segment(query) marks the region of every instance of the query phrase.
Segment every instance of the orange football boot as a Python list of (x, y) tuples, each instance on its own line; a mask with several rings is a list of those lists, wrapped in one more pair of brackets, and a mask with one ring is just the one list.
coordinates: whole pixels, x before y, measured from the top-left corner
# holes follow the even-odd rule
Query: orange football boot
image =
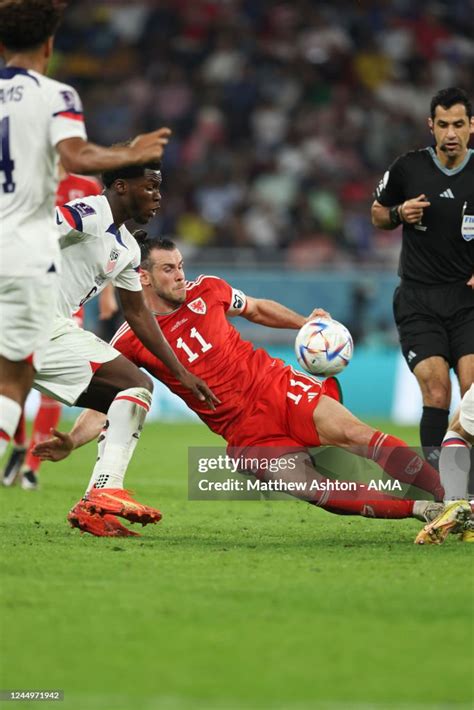
[(71, 526), (79, 528), (82, 532), (86, 532), (96, 536), (111, 537), (116, 537), (139, 536), (139, 534), (127, 528), (113, 515), (108, 514), (102, 515), (94, 514), (89, 511), (85, 502), (80, 500), (69, 513), (67, 518)]
[(140, 523), (143, 525), (160, 522), (162, 516), (161, 512), (153, 508), (140, 503), (134, 500), (130, 491), (123, 489), (118, 489), (106, 488), (100, 489), (93, 487), (86, 495), (84, 499), (88, 511), (103, 516), (107, 514), (117, 515), (133, 523)]

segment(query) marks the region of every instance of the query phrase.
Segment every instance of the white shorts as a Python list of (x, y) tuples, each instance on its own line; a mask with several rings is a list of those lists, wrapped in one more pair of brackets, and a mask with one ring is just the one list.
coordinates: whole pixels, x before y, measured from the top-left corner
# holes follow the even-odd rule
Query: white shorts
[(474, 384), (471, 384), (470, 388), (463, 396), (460, 407), (460, 424), (465, 431), (472, 436), (474, 436)]
[(0, 276), (0, 355), (13, 362), (29, 360), (37, 371), (41, 368), (43, 358), (52, 334), (56, 304), (58, 284), (58, 276), (54, 271), (40, 276), (10, 277)]
[(43, 393), (67, 405), (72, 406), (86, 389), (99, 365), (113, 360), (119, 356), (120, 352), (89, 331), (85, 331), (78, 327), (73, 320), (63, 319), (56, 321), (52, 339), (44, 356), (42, 368), (36, 375), (33, 387)]

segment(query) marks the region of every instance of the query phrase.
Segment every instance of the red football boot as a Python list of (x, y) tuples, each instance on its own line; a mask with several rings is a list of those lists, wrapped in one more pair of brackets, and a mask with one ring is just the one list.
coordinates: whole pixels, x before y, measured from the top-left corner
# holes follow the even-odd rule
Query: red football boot
[(108, 514), (117, 515), (133, 523), (140, 523), (144, 525), (151, 523), (156, 523), (160, 521), (162, 516), (160, 511), (140, 503), (133, 499), (130, 491), (123, 489), (116, 489), (108, 488), (98, 489), (94, 487), (86, 495), (84, 499), (88, 511), (92, 513), (96, 513), (102, 516)]
[(108, 514), (102, 515), (94, 514), (89, 511), (85, 502), (80, 500), (69, 513), (67, 518), (71, 526), (79, 528), (82, 532), (86, 532), (96, 536), (113, 537), (139, 536), (139, 534), (130, 530), (126, 527), (113, 515)]

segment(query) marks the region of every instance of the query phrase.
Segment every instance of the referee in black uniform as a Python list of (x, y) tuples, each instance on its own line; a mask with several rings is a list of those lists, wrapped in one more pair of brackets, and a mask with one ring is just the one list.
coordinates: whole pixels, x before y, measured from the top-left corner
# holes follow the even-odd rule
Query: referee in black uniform
[(409, 152), (397, 158), (385, 174), (376, 191), (371, 211), (374, 227), (391, 230), (403, 225), (402, 247), (399, 265), (400, 284), (394, 295), (394, 314), (403, 354), (420, 387), (423, 400), (423, 412), (420, 424), (420, 438), (422, 446), (427, 449), (440, 446), (447, 428), (451, 393), (449, 368), (455, 369), (463, 395), (474, 380), (474, 150), (468, 148), (470, 136), (474, 131), (471, 103), (463, 89), (449, 88), (438, 92), (431, 101), (431, 115), (428, 122), (434, 141), (434, 146)]

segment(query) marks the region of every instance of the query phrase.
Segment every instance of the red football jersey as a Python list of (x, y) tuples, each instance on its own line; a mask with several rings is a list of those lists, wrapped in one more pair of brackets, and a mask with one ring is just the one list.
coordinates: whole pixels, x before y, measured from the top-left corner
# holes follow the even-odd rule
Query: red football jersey
[(68, 174), (58, 185), (56, 196), (56, 205), (60, 206), (75, 199), (88, 196), (101, 194), (102, 190), (101, 186), (95, 178), (88, 177), (72, 174)]
[(245, 296), (220, 278), (213, 276), (200, 276), (195, 282), (187, 282), (186, 301), (169, 315), (155, 315), (164, 335), (178, 358), (189, 371), (204, 380), (221, 401), (214, 412), (198, 400), (172, 376), (167, 368), (145, 348), (126, 323), (121, 326), (110, 343), (130, 360), (154, 375), (185, 401), (213, 431), (228, 439), (237, 421), (251, 410), (261, 390), (271, 383), (277, 372), (287, 368), (282, 360), (277, 360), (261, 349), (254, 349), (252, 343), (242, 339), (239, 332), (228, 320), (226, 315), (244, 313), (246, 304)]

